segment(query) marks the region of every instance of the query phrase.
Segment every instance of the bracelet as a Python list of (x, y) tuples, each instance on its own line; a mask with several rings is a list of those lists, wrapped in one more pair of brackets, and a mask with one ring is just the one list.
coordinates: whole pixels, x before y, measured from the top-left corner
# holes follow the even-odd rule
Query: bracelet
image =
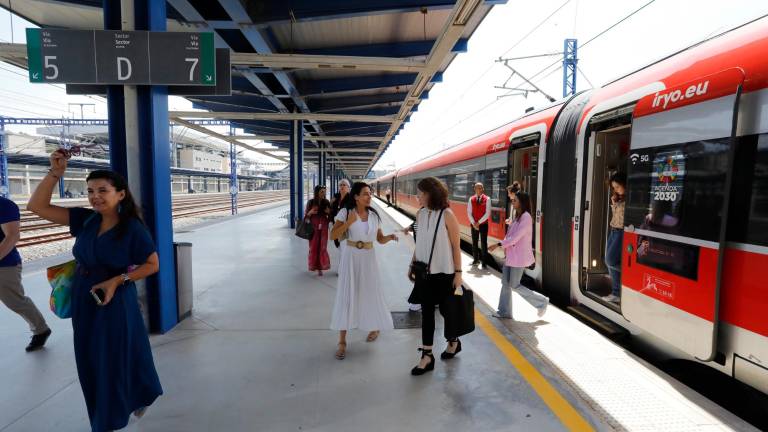
[(54, 174), (50, 168), (48, 171), (48, 175), (49, 175), (57, 179), (60, 179), (61, 177)]
[(455, 273), (462, 273), (462, 270), (455, 270), (454, 274)]

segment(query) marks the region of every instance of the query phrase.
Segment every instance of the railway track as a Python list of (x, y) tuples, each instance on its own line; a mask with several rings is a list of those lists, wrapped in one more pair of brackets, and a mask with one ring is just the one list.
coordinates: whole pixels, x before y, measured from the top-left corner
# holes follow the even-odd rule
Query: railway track
[[(197, 217), (209, 214), (224, 212), (231, 209), (230, 194), (216, 194), (204, 196), (177, 196), (173, 198), (172, 211), (173, 220), (191, 217)], [(23, 210), (21, 218), (21, 232), (27, 232), (47, 230), (52, 230), (56, 228), (63, 228), (59, 230), (29, 235), (22, 237), (17, 244), (17, 248), (21, 248), (64, 240), (71, 238), (68, 229), (64, 226), (46, 221), (25, 210)], [(260, 191), (256, 192), (242, 192), (238, 197), (238, 209), (242, 209), (284, 200), (288, 198), (288, 191)], [(68, 207), (88, 206), (88, 201), (70, 201), (58, 204)]]

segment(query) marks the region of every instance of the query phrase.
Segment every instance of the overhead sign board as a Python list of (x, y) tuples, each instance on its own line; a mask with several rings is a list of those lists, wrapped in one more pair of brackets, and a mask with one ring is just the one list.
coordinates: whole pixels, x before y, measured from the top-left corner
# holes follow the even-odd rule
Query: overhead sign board
[[(230, 54), (231, 52), (229, 48), (216, 48), (216, 75), (216, 86), (168, 85), (168, 95), (185, 96), (230, 96), (232, 92), (231, 87), (231, 69)], [(66, 84), (66, 90), (67, 94), (74, 95), (106, 95), (108, 86), (103, 84)]]
[(216, 84), (215, 52), (212, 33), (179, 33), (135, 31), (89, 30), (27, 29), (27, 44), (30, 82), (47, 83), (131, 85), (183, 85), (212, 86)]

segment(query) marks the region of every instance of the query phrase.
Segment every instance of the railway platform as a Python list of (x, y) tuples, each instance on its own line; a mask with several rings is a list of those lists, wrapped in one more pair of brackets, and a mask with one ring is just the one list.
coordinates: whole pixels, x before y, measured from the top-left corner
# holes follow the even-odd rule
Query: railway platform
[[(498, 274), (470, 270), (468, 256), (463, 257), (467, 284), (475, 292), (477, 330), (463, 339), (464, 351), (451, 362), (438, 361), (434, 373), (415, 378), (408, 373), (417, 360), (420, 330), (416, 328), (384, 332), (375, 343), (366, 343), (364, 332), (351, 332), (346, 360), (333, 358), (337, 333), (328, 329), (336, 285), (337, 250), (329, 245), (333, 268), (321, 278), (306, 270), (306, 242), (294, 236), (282, 217), (286, 206), (274, 206), (254, 213), (177, 233), (176, 240), (193, 242), (194, 314), (166, 334), (152, 336), (153, 353), (165, 393), (139, 422), (133, 419), (125, 431), (389, 431), (409, 430), (536, 431), (586, 430), (679, 431), (749, 431), (755, 429), (619, 347), (553, 306), (541, 318), (517, 297), (513, 300), (515, 321), (502, 322), (489, 316), (498, 293)], [(5, 391), (0, 393), (0, 431), (88, 431), (88, 421), (75, 368), (70, 323), (44, 312), (54, 332), (45, 349), (32, 355), (23, 352), (27, 336), (23, 322), (6, 310), (0, 311), (0, 367)], [(400, 242), (376, 246), (389, 310), (406, 313), (410, 287), (404, 273), (414, 245), (411, 237), (401, 237)], [(24, 272), (25, 289), (38, 305), (45, 306), (49, 289), (42, 270)], [(405, 216), (379, 205), (387, 234), (409, 222)], [(444, 343), (437, 337), (436, 350), (442, 351)]]

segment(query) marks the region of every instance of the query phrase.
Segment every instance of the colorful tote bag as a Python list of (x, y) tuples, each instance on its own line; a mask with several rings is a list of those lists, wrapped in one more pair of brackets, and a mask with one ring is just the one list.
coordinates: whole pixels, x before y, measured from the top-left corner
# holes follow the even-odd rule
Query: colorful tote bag
[(60, 318), (64, 319), (71, 318), (71, 307), (72, 285), (74, 280), (77, 264), (75, 260), (47, 268), (47, 277), (52, 289), (49, 302), (50, 308), (53, 313)]

